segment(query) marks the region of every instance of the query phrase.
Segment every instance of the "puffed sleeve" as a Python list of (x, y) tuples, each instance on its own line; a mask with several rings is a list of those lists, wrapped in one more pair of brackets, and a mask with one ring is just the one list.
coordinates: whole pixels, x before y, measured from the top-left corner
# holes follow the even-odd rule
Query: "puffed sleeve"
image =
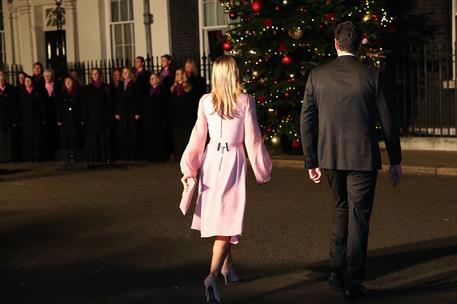
[(248, 99), (247, 107), (245, 113), (245, 144), (249, 160), (258, 184), (268, 183), (271, 179), (272, 162), (268, 152), (263, 142), (263, 140), (258, 123), (256, 111), (255, 102), (249, 95), (246, 95)]
[(204, 156), (204, 152), (207, 136), (208, 129), (206, 116), (204, 111), (203, 102), (206, 96), (203, 96), (200, 100), (198, 108), (198, 115), (197, 120), (192, 131), (189, 141), (185, 150), (182, 156), (180, 163), (181, 171), (183, 175), (191, 177), (196, 177), (198, 171), (203, 164)]

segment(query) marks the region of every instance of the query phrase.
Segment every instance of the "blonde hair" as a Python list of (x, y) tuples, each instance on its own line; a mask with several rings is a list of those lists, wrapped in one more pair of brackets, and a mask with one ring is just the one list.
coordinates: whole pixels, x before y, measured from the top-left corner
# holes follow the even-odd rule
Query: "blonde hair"
[(177, 69), (175, 73), (175, 80), (173, 84), (170, 89), (172, 93), (173, 92), (174, 92), (176, 87), (178, 83), (176, 75), (179, 71), (181, 74), (184, 91), (187, 93), (191, 91), (191, 86), (189, 82), (188, 78), (184, 70), (185, 69), (179, 68), (181, 69)]
[(240, 75), (238, 66), (234, 56), (224, 55), (216, 59), (213, 65), (211, 80), (212, 89), (211, 90), (211, 95), (214, 108), (214, 111), (223, 118), (233, 119), (238, 113), (236, 109), (237, 101), (241, 93)]
[(136, 81), (136, 77), (134, 73), (133, 73), (131, 68), (127, 66), (125, 66), (122, 68), (121, 75), (121, 80), (123, 80), (123, 73), (126, 69), (129, 73), (129, 80), (134, 81)]

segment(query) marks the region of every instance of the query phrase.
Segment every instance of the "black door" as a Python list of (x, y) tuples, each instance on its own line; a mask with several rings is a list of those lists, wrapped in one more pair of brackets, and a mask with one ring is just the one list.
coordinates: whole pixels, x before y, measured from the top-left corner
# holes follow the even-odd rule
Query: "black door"
[(45, 32), (46, 46), (47, 66), (53, 69), (57, 77), (63, 75), (66, 69), (66, 34), (64, 30), (60, 31), (49, 31)]

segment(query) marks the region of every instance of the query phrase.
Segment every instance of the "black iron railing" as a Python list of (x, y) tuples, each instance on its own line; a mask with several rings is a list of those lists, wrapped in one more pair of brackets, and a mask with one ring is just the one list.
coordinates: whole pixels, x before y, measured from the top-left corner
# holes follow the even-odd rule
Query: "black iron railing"
[(395, 103), (402, 136), (425, 136), (456, 137), (457, 119), (457, 83), (456, 78), (457, 64), (455, 55), (440, 45), (413, 45), (392, 54), (388, 63), (388, 80), (392, 81), (391, 85), (393, 94), (391, 98)]

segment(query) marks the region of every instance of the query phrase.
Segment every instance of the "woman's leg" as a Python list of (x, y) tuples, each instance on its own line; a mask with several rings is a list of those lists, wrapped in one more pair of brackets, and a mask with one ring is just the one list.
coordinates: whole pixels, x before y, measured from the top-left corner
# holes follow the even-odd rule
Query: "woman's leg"
[(227, 283), (234, 282), (238, 282), (240, 279), (235, 270), (233, 266), (233, 263), (231, 251), (231, 246), (229, 243), (229, 247), (223, 264), (221, 270), (221, 272), (227, 281), (225, 282)]
[(214, 242), (212, 259), (211, 263), (210, 274), (215, 278), (217, 278), (218, 274), (219, 274), (222, 267), (229, 251), (229, 241), (230, 237), (222, 236), (217, 236), (215, 242)]
[(213, 253), (211, 263), (210, 273), (204, 281), (204, 283), (206, 290), (207, 302), (211, 302), (213, 300), (220, 302), (220, 296), (217, 289), (217, 277), (221, 270), (223, 264), (226, 257), (229, 246), (229, 241), (230, 237), (217, 236), (214, 243), (213, 249)]

